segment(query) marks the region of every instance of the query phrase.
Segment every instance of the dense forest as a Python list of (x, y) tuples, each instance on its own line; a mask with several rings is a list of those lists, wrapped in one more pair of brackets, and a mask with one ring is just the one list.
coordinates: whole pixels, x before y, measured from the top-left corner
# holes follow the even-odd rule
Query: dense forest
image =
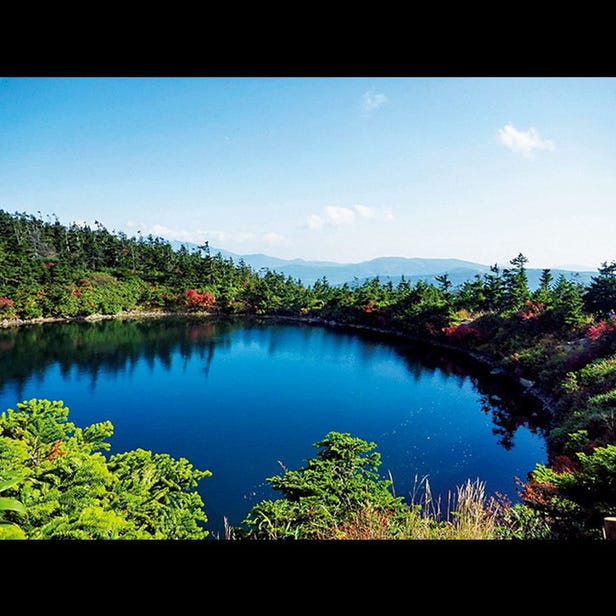
[[(332, 286), (325, 277), (310, 286), (272, 270), (257, 270), (210, 252), (207, 241), (197, 249), (173, 249), (169, 242), (150, 235), (133, 237), (105, 229), (101, 223), (65, 226), (55, 219), (0, 210), (0, 324), (6, 328), (38, 320), (143, 314), (256, 315), (314, 320), (399, 334), (468, 353), (514, 379), (543, 401), (551, 417), (547, 438), (549, 463), (534, 468), (520, 487), (521, 505), (496, 507), (493, 501), (465, 509), (474, 522), (490, 523), (484, 538), (536, 539), (601, 538), (603, 517), (616, 515), (616, 262), (604, 262), (588, 285), (544, 269), (538, 289), (529, 290), (525, 255), (517, 254), (504, 268), (495, 263), (488, 272), (454, 287), (446, 274), (436, 276), (433, 282), (382, 282), (377, 278)], [(103, 424), (81, 429), (68, 422), (68, 409), (56, 401), (23, 401), (0, 416), (0, 538), (204, 538), (207, 518), (194, 487), (209, 471), (194, 469), (189, 462), (141, 450), (105, 458), (106, 440), (114, 426)], [(240, 528), (228, 530), (229, 539), (455, 538), (462, 535), (460, 505), (456, 523), (429, 519), (415, 506), (392, 496), (388, 481), (379, 478), (377, 444), (364, 442), (348, 434), (330, 433), (317, 443), (318, 453), (304, 468), (266, 479), (283, 497), (256, 505)]]

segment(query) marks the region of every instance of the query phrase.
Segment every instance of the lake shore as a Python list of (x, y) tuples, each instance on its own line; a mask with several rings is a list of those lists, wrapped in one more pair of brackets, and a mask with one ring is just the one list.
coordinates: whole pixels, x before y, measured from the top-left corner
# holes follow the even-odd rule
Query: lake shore
[(469, 349), (432, 338), (416, 336), (395, 330), (358, 324), (341, 323), (330, 320), (312, 317), (263, 315), (266, 319), (280, 320), (356, 330), (365, 331), (412, 342), (416, 342), (448, 351), (463, 355), (488, 370), (491, 375), (498, 375), (518, 384), (526, 394), (538, 401), (553, 418), (556, 413), (556, 401), (545, 392), (540, 390), (533, 381), (515, 375), (503, 367), (501, 363), (487, 355), (476, 352)]
[(509, 372), (496, 360), (486, 355), (458, 346), (432, 338), (415, 336), (392, 329), (358, 324), (342, 323), (333, 320), (299, 315), (263, 315), (243, 314), (223, 315), (216, 313), (201, 311), (142, 311), (134, 310), (115, 314), (96, 314), (84, 316), (64, 317), (43, 317), (23, 320), (19, 319), (3, 319), (0, 323), (0, 328), (4, 329), (45, 323), (84, 322), (94, 322), (104, 320), (129, 320), (177, 317), (201, 319), (203, 318), (246, 317), (276, 321), (283, 321), (369, 332), (413, 342), (417, 342), (461, 354), (489, 370), (490, 374), (502, 376), (518, 384), (527, 394), (541, 403), (544, 409), (554, 418), (556, 413), (556, 401), (545, 392), (538, 389), (534, 382), (515, 375)]
[(202, 312), (172, 311), (138, 311), (134, 310), (115, 314), (96, 314), (84, 316), (60, 317), (42, 317), (30, 319), (3, 319), (0, 323), (0, 328), (8, 328), (47, 323), (59, 323), (78, 322), (82, 321), (91, 322), (103, 320), (132, 320), (146, 318), (165, 318), (174, 316), (200, 318), (213, 316), (214, 317), (219, 316), (215, 313)]

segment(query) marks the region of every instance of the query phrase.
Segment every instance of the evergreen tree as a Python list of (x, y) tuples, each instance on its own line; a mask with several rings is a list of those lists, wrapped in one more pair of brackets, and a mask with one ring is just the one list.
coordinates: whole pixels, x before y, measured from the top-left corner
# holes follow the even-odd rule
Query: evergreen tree
[(484, 284), (483, 293), (485, 298), (484, 303), (484, 309), (488, 311), (493, 311), (497, 312), (502, 310), (503, 305), (503, 298), (505, 290), (504, 281), (500, 274), (500, 270), (497, 264), (495, 264), (490, 267), (490, 273), (484, 274)]
[(139, 450), (113, 455), (107, 460), (103, 453), (111, 447), (107, 440), (113, 434), (113, 425), (107, 421), (91, 425), (83, 430), (68, 420), (69, 409), (60, 401), (32, 399), (18, 404), (0, 415), (0, 478), (19, 476), (19, 483), (4, 484), (5, 497), (24, 506), (5, 513), (3, 523), (18, 524), (27, 539), (201, 539), (208, 535), (202, 524), (207, 521), (201, 498), (194, 490), (200, 480), (212, 473), (196, 470), (186, 459), (175, 460), (168, 455)]
[(522, 308), (524, 304), (530, 297), (530, 293), (528, 287), (528, 279), (525, 267), (528, 260), (521, 252), (517, 256), (510, 261), (512, 268), (503, 270), (504, 291), (503, 304), (504, 312), (516, 312)]
[(609, 265), (605, 261), (598, 270), (598, 276), (592, 277), (591, 282), (584, 295), (584, 302), (586, 309), (590, 312), (595, 314), (601, 318), (605, 318), (616, 313), (616, 261), (612, 261)]
[(329, 432), (322, 441), (313, 444), (319, 451), (316, 457), (308, 460), (306, 466), (296, 471), (285, 470), (284, 474), (268, 478), (267, 482), (284, 496), (278, 500), (265, 500), (254, 506), (237, 531), (240, 538), (255, 539), (318, 539), (331, 533), (333, 528), (368, 505), (402, 514), (405, 510), (402, 498), (396, 498), (390, 491), (391, 481), (379, 478), (380, 454), (374, 451), (376, 445), (351, 436), (347, 433)]
[(583, 286), (566, 278), (561, 273), (553, 289), (553, 299), (550, 313), (558, 325), (572, 331), (585, 323), (587, 319), (584, 309), (583, 292)]
[(554, 278), (551, 269), (547, 268), (542, 270), (537, 290), (533, 294), (534, 301), (543, 303), (546, 308), (550, 306), (553, 300), (553, 295), (551, 287)]
[(480, 311), (486, 308), (487, 301), (484, 282), (478, 273), (472, 280), (465, 281), (461, 286), (459, 291), (455, 299), (457, 307), (471, 311), (471, 312)]
[(439, 287), (442, 292), (444, 297), (450, 298), (451, 296), (450, 292), (453, 283), (450, 279), (448, 274), (445, 273), (440, 275), (435, 276), (435, 279), (439, 285)]

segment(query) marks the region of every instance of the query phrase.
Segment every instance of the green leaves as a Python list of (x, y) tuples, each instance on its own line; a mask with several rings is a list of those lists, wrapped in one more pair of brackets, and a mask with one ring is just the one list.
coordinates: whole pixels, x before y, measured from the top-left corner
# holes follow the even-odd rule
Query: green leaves
[[(8, 493), (0, 499), (0, 538), (59, 539), (203, 539), (209, 534), (202, 526), (207, 520), (200, 495), (194, 490), (201, 479), (210, 475), (210, 471), (196, 470), (185, 458), (175, 459), (167, 454), (155, 454), (141, 449), (112, 456), (109, 460), (100, 452), (109, 448), (107, 438), (113, 434), (112, 422), (100, 422), (82, 429), (67, 421), (69, 410), (61, 401), (33, 399), (22, 403), (0, 415), (0, 490)], [(21, 528), (15, 524), (18, 514)]]
[(0, 497), (0, 512), (5, 511), (14, 511), (22, 514), (26, 514), (26, 509), (22, 503), (16, 499), (10, 498)]
[[(22, 515), (26, 515), (26, 508), (20, 501), (15, 498), (7, 497), (0, 497), (0, 539), (25, 539), (25, 532), (16, 524), (9, 521), (5, 521), (8, 517), (6, 512), (14, 512)], [(0, 493), (15, 487), (21, 481), (22, 477), (12, 474), (8, 478), (0, 482)]]
[(109, 461), (109, 467), (117, 480), (110, 495), (113, 508), (122, 510), (140, 531), (158, 539), (197, 539), (206, 537), (207, 533), (199, 524), (208, 521), (203, 509), (203, 501), (197, 492), (190, 491), (198, 485), (199, 480), (212, 475), (210, 471), (196, 470), (189, 461), (183, 458), (175, 459), (167, 454), (157, 454), (141, 449), (113, 455)]
[(559, 539), (600, 539), (603, 517), (616, 515), (616, 445), (609, 445), (605, 447), (597, 447), (590, 453), (578, 452), (575, 460), (567, 460), (563, 455), (552, 465), (560, 468), (552, 468), (539, 464), (531, 474), (522, 494), (523, 500), (534, 510), (550, 521), (552, 537)]
[(296, 471), (286, 471), (283, 475), (267, 478), (273, 488), (284, 493), (284, 499), (263, 501), (254, 507), (243, 522), (245, 529), (238, 529), (239, 536), (251, 539), (318, 539), (331, 535), (335, 528), (369, 505), (394, 512), (402, 510), (402, 499), (394, 497), (389, 490), (391, 481), (380, 479), (377, 472), (380, 463), (380, 454), (372, 452), (376, 445), (354, 437), (347, 433), (331, 432), (313, 446), (320, 449), (316, 457), (309, 460), (306, 466)]

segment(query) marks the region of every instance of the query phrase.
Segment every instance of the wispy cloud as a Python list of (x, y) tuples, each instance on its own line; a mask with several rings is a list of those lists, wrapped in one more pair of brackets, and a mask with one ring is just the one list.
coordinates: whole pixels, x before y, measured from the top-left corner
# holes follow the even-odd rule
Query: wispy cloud
[(354, 224), (356, 218), (355, 211), (349, 208), (334, 206), (329, 206), (325, 208), (325, 221), (334, 226), (342, 226)]
[(200, 243), (207, 241), (241, 243), (252, 240), (256, 238), (255, 234), (251, 232), (231, 232), (220, 230), (203, 229), (199, 228), (187, 230), (185, 229), (176, 229), (158, 224), (150, 225), (128, 222), (129, 227), (138, 229), (142, 235), (147, 235), (151, 234), (156, 237), (161, 237), (170, 240), (175, 240), (183, 242)]
[(370, 112), (380, 107), (387, 102), (387, 98), (384, 94), (380, 93), (373, 89), (367, 91), (362, 95), (361, 100), (361, 107), (364, 112)]
[(389, 208), (375, 208), (357, 204), (354, 207), (355, 210), (360, 217), (375, 220), (381, 220), (386, 221), (393, 220), (393, 211)]
[(306, 223), (308, 228), (315, 230), (322, 228), (325, 224), (325, 219), (317, 214), (311, 214), (307, 219)]
[(501, 143), (514, 152), (519, 153), (526, 157), (531, 158), (535, 150), (542, 149), (552, 151), (556, 148), (552, 141), (542, 138), (534, 128), (531, 128), (526, 131), (519, 131), (510, 123), (499, 129), (499, 139)]
[(328, 206), (324, 208), (323, 214), (311, 214), (306, 221), (306, 226), (313, 230), (317, 230), (326, 226), (333, 227), (340, 227), (353, 225), (360, 219), (366, 219), (378, 221), (388, 221), (393, 220), (393, 214), (390, 208), (376, 208), (357, 204), (353, 208), (337, 206)]
[(282, 235), (275, 232), (269, 232), (261, 235), (261, 240), (268, 246), (275, 247), (290, 246), (292, 243), (288, 238)]
[(229, 231), (217, 229), (203, 229), (199, 228), (187, 230), (171, 228), (162, 224), (146, 225), (129, 221), (128, 226), (137, 229), (143, 237), (151, 234), (155, 237), (161, 237), (165, 239), (198, 244), (208, 241), (217, 244), (221, 244), (225, 247), (230, 246), (240, 247), (248, 244), (255, 249), (261, 247), (284, 247), (291, 246), (292, 242), (285, 236), (272, 231), (257, 234), (249, 231)]

